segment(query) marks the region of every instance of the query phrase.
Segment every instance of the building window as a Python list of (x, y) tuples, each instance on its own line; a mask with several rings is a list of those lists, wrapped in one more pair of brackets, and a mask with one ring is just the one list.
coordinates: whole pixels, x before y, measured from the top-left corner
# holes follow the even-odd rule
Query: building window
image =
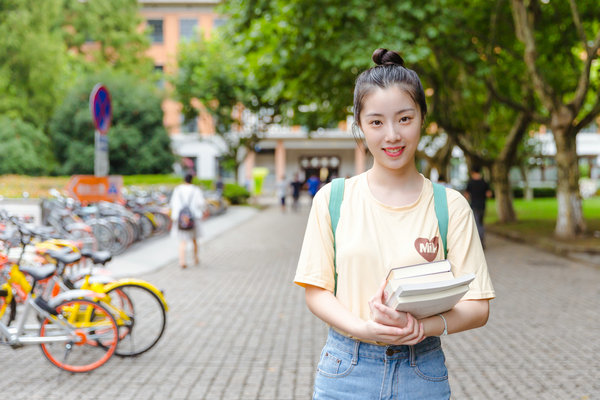
[(180, 113), (180, 122), (181, 126), (180, 131), (182, 133), (196, 133), (198, 129), (197, 130), (198, 121), (198, 117), (195, 117), (191, 119), (186, 119), (184, 115)]
[(196, 38), (197, 33), (196, 28), (197, 30), (198, 23), (197, 19), (179, 19), (179, 30), (180, 40), (192, 40)]
[(164, 89), (165, 85), (164, 68), (162, 65), (155, 65), (154, 68), (154, 73), (156, 74), (157, 78), (157, 87), (160, 89)]
[(227, 19), (225, 18), (215, 18), (213, 21), (213, 27), (216, 28), (223, 26), (227, 21)]
[(148, 19), (147, 22), (150, 32), (149, 31), (151, 41), (154, 43), (163, 43), (163, 20), (161, 19)]

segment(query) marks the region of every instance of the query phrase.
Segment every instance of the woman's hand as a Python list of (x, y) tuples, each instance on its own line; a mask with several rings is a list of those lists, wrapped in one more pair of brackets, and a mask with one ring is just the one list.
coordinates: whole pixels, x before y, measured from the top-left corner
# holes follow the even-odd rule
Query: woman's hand
[(370, 340), (393, 345), (413, 345), (422, 341), (425, 337), (423, 324), (418, 322), (412, 315), (407, 314), (408, 323), (403, 329), (395, 326), (384, 325), (373, 320), (365, 321), (365, 338)]
[(374, 296), (370, 299), (369, 304), (371, 315), (371, 320), (367, 322), (366, 329), (377, 338), (376, 341), (394, 344), (407, 344), (409, 345), (419, 343), (424, 337), (424, 332), (423, 325), (410, 314), (405, 312), (400, 312), (385, 305), (385, 296), (384, 291), (386, 282), (384, 281)]
[[(359, 339), (397, 345), (401, 344), (410, 345), (420, 342), (424, 337), (423, 326), (410, 314), (402, 313), (407, 320), (402, 327), (380, 323), (372, 319), (365, 321), (352, 313), (340, 304), (331, 291), (311, 285), (306, 285), (305, 293), (307, 305), (314, 314), (331, 326)], [(383, 289), (380, 290), (379, 301), (373, 300), (373, 313), (382, 313), (377, 317), (381, 322), (387, 312), (397, 313), (388, 307), (379, 309), (377, 307), (386, 307), (382, 304), (376, 307), (376, 303), (381, 303)]]
[(400, 312), (388, 307), (384, 304), (386, 300), (384, 291), (386, 283), (386, 281), (384, 281), (377, 291), (369, 301), (370, 312), (372, 320), (383, 325), (394, 326), (402, 328), (406, 326), (409, 320), (408, 318), (408, 314), (404, 312)]

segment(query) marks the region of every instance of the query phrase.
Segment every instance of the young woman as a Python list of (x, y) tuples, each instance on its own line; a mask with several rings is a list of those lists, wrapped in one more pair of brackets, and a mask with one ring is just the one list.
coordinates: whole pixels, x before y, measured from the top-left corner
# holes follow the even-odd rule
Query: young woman
[(307, 306), (312, 312), (330, 326), (329, 334), (318, 365), (314, 391), (314, 399), (426, 399), (445, 399), (450, 397), (447, 370), (439, 336), (477, 328), (487, 323), (489, 311), (488, 300), (495, 296), (470, 206), (461, 194), (451, 189), (446, 189), (449, 216), (447, 240), (448, 256), (455, 277), (474, 272), (476, 276), (464, 298), (452, 310), (419, 320), (408, 314), (386, 307), (383, 291), (386, 275), (391, 268), (419, 264), (444, 258), (434, 205), (432, 183), (418, 172), (415, 165), (415, 155), (427, 109), (422, 85), (416, 73), (404, 67), (400, 54), (379, 48), (372, 56), (376, 65), (357, 77), (354, 95), (354, 129), (362, 133), (375, 162), (367, 172), (346, 180), (337, 229), (335, 254), (337, 278), (337, 287), (335, 282), (333, 237), (328, 206), (332, 185), (325, 185), (314, 198), (294, 282), (305, 288)]

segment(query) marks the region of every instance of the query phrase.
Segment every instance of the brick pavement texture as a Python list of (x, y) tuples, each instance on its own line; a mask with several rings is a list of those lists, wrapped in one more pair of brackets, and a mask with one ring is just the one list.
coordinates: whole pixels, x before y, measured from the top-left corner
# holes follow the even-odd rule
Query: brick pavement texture
[[(99, 398), (146, 399), (307, 399), (311, 397), (314, 371), (327, 332), (324, 324), (310, 313), (304, 304), (303, 290), (292, 284), (308, 211), (282, 214), (277, 207), (271, 207), (240, 226), (203, 245), (200, 266), (183, 270), (172, 264), (142, 277), (164, 289), (169, 306), (167, 331), (157, 346), (148, 353), (129, 359), (112, 358), (107, 364), (91, 373), (75, 375), (60, 371), (46, 361), (37, 346), (13, 350), (5, 346), (0, 347), (0, 392), (11, 399), (94, 399)], [(486, 253), (498, 298), (492, 302), (490, 322), (483, 328), (443, 338), (454, 399), (600, 399), (600, 270), (575, 263), (535, 249), (490, 236)]]

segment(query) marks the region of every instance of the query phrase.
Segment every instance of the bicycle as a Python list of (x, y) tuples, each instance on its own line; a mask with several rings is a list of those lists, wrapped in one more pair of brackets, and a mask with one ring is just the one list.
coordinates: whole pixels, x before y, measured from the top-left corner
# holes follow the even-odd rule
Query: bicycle
[[(115, 354), (119, 356), (137, 356), (147, 351), (155, 345), (163, 335), (166, 325), (166, 313), (168, 307), (163, 294), (159, 289), (145, 281), (137, 279), (121, 279), (117, 281), (106, 275), (92, 275), (92, 269), (79, 260), (83, 257), (96, 265), (104, 265), (113, 257), (107, 252), (94, 252), (87, 250), (79, 250), (72, 242), (58, 239), (49, 239), (35, 244), (37, 254), (42, 254), (51, 265), (37, 266), (35, 270), (51, 268), (52, 270), (37, 286), (35, 290), (43, 298), (50, 299), (62, 292), (77, 289), (91, 290), (97, 294), (96, 301), (98, 301), (111, 312), (117, 323), (119, 334), (119, 341)], [(12, 290), (19, 295), (13, 297), (4, 307), (10, 307), (13, 314), (15, 297), (19, 301), (24, 301), (23, 293), (29, 293), (28, 281), (18, 267), (21, 261), (26, 248), (31, 242), (31, 238), (39, 236), (34, 229), (29, 229), (14, 218), (9, 218), (20, 234), (21, 251), (18, 260), (11, 268)], [(67, 268), (75, 265), (79, 267), (76, 271), (72, 268), (67, 275)], [(22, 268), (25, 272), (31, 269)], [(8, 318), (7, 326), (12, 319)]]
[(166, 314), (168, 307), (163, 294), (158, 288), (143, 280), (127, 278), (116, 280), (107, 275), (93, 275), (91, 269), (81, 268), (77, 272), (66, 273), (67, 266), (79, 261), (82, 255), (96, 265), (104, 265), (112, 258), (108, 252), (90, 252), (85, 250), (80, 253), (68, 253), (69, 248), (61, 250), (47, 250), (46, 255), (57, 265), (56, 272), (52, 277), (54, 285), (50, 284), (45, 291), (45, 295), (55, 295), (61, 291), (77, 289), (91, 290), (99, 294), (98, 300), (110, 311), (116, 320), (119, 332), (119, 342), (114, 355), (125, 357), (136, 356), (146, 352), (156, 345), (164, 333), (166, 326)]
[[(108, 309), (96, 301), (98, 294), (88, 290), (75, 290), (64, 292), (48, 301), (35, 295), (34, 291), (36, 284), (54, 273), (51, 269), (35, 270), (25, 268), (27, 273), (34, 279), (24, 305), (24, 309), (15, 327), (8, 326), (0, 320), (0, 343), (16, 348), (26, 345), (39, 344), (44, 355), (53, 365), (66, 371), (78, 373), (91, 371), (106, 363), (115, 352), (118, 342), (118, 331), (116, 321)], [(2, 275), (4, 282), (0, 287), (0, 305), (11, 304), (13, 295), (11, 283), (16, 278), (4, 269)], [(27, 324), (29, 315), (32, 311), (36, 313), (39, 324)], [(6, 307), (0, 307), (0, 312), (4, 312)]]

